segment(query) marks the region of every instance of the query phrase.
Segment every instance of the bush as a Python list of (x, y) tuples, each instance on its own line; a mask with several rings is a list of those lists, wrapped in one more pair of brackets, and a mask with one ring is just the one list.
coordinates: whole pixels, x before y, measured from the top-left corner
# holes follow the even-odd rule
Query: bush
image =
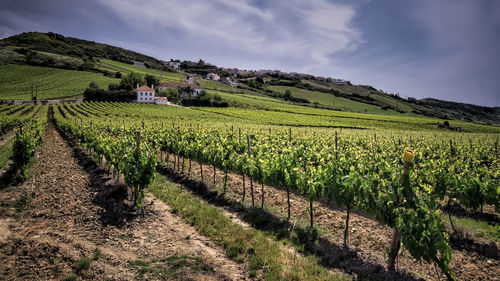
[(182, 100), (182, 105), (187, 106), (195, 106), (216, 107), (228, 107), (229, 105), (227, 101), (223, 99), (222, 98), (221, 96), (214, 94), (210, 94), (204, 91), (201, 91), (199, 95), (197, 97), (190, 99), (186, 99)]
[(138, 98), (134, 92), (119, 90), (108, 90), (91, 88), (87, 88), (84, 93), (84, 101), (98, 101), (121, 102), (131, 102), (136, 100)]

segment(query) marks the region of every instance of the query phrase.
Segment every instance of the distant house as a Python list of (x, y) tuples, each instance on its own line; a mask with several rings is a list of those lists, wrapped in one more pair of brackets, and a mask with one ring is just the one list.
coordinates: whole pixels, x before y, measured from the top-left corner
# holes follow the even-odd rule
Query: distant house
[[(199, 86), (196, 84), (192, 84), (177, 82), (171, 82), (169, 83), (163, 83), (161, 84), (156, 88), (160, 91), (170, 88), (175, 88), (179, 90), (179, 96), (182, 98), (192, 97), (196, 97), (203, 89)], [(191, 88), (191, 92), (188, 92), (187, 89)]]
[(141, 86), (140, 88), (138, 84), (137, 87), (134, 91), (137, 95), (137, 102), (140, 103), (153, 103), (155, 99), (155, 92), (154, 87), (155, 86), (151, 85), (151, 88), (146, 86)]
[(154, 103), (157, 104), (161, 105), (162, 104), (169, 104), (169, 103), (166, 97), (157, 97), (154, 99)]
[(206, 77), (207, 77), (207, 79), (211, 80), (218, 81), (220, 80), (220, 76), (218, 74), (214, 73), (208, 73)]
[(179, 69), (180, 67), (180, 62), (170, 61), (166, 63), (171, 67), (175, 69)]
[(332, 79), (332, 82), (337, 85), (349, 85), (350, 83), (351, 82), (341, 79), (334, 79), (336, 78)]
[(189, 85), (193, 90), (193, 95), (191, 96), (196, 97), (203, 89), (201, 87), (195, 84), (191, 84)]

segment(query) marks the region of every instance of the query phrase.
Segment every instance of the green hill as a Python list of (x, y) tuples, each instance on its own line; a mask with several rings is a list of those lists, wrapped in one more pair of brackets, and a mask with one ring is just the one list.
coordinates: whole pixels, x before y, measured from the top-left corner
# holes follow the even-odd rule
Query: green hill
[[(185, 75), (202, 76), (207, 72), (215, 72), (225, 78), (232, 73), (201, 60), (197, 62), (185, 61), (181, 62), (181, 71), (174, 71), (158, 59), (122, 48), (52, 33), (26, 32), (0, 40), (0, 65), (14, 64), (52, 67), (39, 77), (29, 75), (43, 71), (38, 68), (15, 68), (13, 76), (9, 81), (6, 70), (2, 67), (3, 75), (0, 98), (5, 99), (27, 99), (26, 92), (35, 83), (43, 84), (47, 91), (38, 98), (57, 98), (81, 95), (85, 86), (94, 81), (106, 88), (106, 83), (120, 81), (112, 78), (119, 73), (137, 72), (144, 75), (149, 74), (160, 78), (161, 82), (173, 82), (182, 80)], [(404, 99), (396, 95), (388, 94), (367, 85), (339, 85), (330, 80), (310, 75), (298, 76), (293, 77), (274, 73), (251, 80), (240, 79), (238, 87), (198, 78), (197, 83), (207, 90), (214, 90), (221, 94), (235, 107), (266, 107), (257, 105), (253, 101), (248, 104), (248, 99), (244, 101), (234, 95), (240, 94), (263, 97), (280, 102), (284, 101), (298, 106), (340, 111), (402, 116), (421, 116), (486, 124), (500, 125), (500, 109), (431, 99), (418, 100), (413, 98)], [(56, 71), (52, 68), (75, 70), (82, 70), (79, 72)], [(248, 74), (243, 77), (234, 77), (234, 79), (245, 78), (255, 78), (255, 74)], [(13, 87), (11, 81), (21, 83), (23, 87)], [(72, 85), (64, 82), (58, 75), (65, 76)], [(18, 74), (24, 71), (28, 74), (24, 79)], [(132, 65), (138, 61), (142, 66)], [(110, 77), (106, 77), (95, 72), (100, 72)], [(292, 95), (285, 95), (288, 89)], [(81, 75), (80, 80), (75, 77)]]
[(12, 49), (21, 48), (37, 51), (45, 52), (74, 57), (90, 59), (99, 58), (103, 58), (131, 64), (135, 61), (140, 61), (145, 63), (148, 67), (160, 69), (164, 66), (161, 61), (155, 58), (125, 49), (109, 45), (81, 39), (69, 37), (50, 32), (49, 33), (27, 32), (0, 40), (0, 47), (7, 47)]

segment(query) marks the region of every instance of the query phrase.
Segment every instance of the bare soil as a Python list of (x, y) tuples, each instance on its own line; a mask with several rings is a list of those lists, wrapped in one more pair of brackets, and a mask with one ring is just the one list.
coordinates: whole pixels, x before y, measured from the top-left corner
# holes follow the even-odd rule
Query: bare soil
[[(361, 276), (368, 274), (370, 280), (375, 276), (384, 278), (407, 279), (412, 280), (420, 277), (429, 280), (446, 280), (436, 265), (422, 261), (416, 261), (403, 246), (397, 259), (398, 275), (392, 275), (386, 272), (385, 255), (390, 243), (392, 229), (359, 212), (351, 212), (349, 226), (349, 239), (350, 251), (347, 255), (342, 251), (343, 237), (345, 227), (346, 211), (329, 202), (314, 202), (314, 223), (329, 233), (325, 235), (320, 235), (318, 251), (325, 266), (334, 269), (340, 269), (345, 272)], [(451, 240), (453, 255), (450, 266), (458, 280), (500, 280), (500, 252), (497, 244), (493, 242), (482, 243), (466, 237), (453, 236)], [(286, 217), (287, 213), (286, 191), (264, 185), (264, 200), (270, 218), (274, 214), (279, 217)], [(307, 210), (309, 203), (303, 196), (291, 192), (290, 196), (292, 221), (291, 226), (310, 221)], [(243, 194), (242, 175), (228, 174), (228, 193), (225, 198), (234, 198), (240, 205)], [(203, 164), (203, 172), (204, 186), (213, 187), (213, 166)], [(200, 165), (196, 161), (191, 161), (191, 178), (201, 181)], [(255, 206), (261, 206), (261, 184), (254, 182), (254, 190)], [(223, 185), (223, 171), (216, 170), (216, 186), (220, 190)], [(176, 170), (171, 169), (173, 180), (184, 181), (180, 176), (183, 171), (177, 165)], [(246, 205), (250, 202), (250, 180), (246, 176)], [(174, 159), (173, 155), (169, 155), (168, 166), (172, 168)], [(189, 163), (187, 159), (184, 164), (189, 168)], [(184, 173), (188, 174), (188, 168), (184, 168)]]
[[(125, 184), (112, 182), (95, 163), (86, 158), (83, 152), (77, 148), (71, 149), (51, 123), (45, 132), (43, 149), (37, 152), (30, 177), (19, 186), (10, 186), (0, 191), (0, 276), (0, 280), (60, 280), (73, 274), (84, 280), (131, 280), (142, 276), (138, 274), (142, 268), (145, 279), (218, 280), (245, 280), (246, 269), (244, 264), (239, 264), (227, 258), (224, 251), (207, 238), (198, 234), (195, 229), (170, 212), (170, 207), (148, 194), (144, 202), (145, 208), (144, 215), (130, 207)], [(163, 275), (157, 272), (158, 264), (169, 261), (168, 257), (183, 257), (200, 262), (210, 269), (201, 271), (186, 267), (179, 274)], [(82, 257), (90, 257), (90, 266), (82, 266)], [(147, 268), (139, 266), (144, 262), (152, 262), (156, 264)]]

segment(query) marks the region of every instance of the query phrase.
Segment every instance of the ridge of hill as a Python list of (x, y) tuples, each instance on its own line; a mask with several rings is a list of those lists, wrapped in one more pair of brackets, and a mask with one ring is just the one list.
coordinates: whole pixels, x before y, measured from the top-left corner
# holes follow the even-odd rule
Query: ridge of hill
[(32, 32), (26, 32), (20, 34), (8, 37), (0, 40), (0, 47), (23, 48), (73, 57), (89, 59), (98, 58), (104, 58), (131, 64), (135, 61), (139, 61), (144, 62), (147, 67), (160, 69), (164, 66), (161, 61), (153, 57), (110, 45), (71, 37), (66, 37), (59, 34), (50, 32), (46, 33)]

